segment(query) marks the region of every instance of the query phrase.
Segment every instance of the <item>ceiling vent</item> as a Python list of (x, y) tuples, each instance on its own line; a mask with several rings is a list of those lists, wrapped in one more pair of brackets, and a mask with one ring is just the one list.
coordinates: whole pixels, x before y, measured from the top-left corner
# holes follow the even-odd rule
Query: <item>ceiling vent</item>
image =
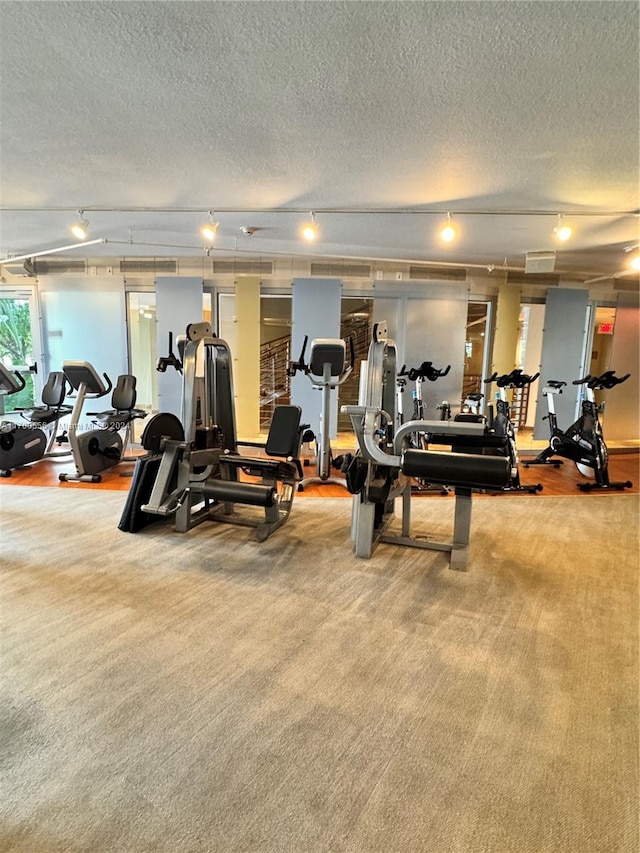
[(424, 266), (409, 266), (409, 279), (413, 280), (459, 282), (465, 282), (467, 277), (467, 272), (465, 268)]
[(253, 260), (240, 261), (236, 260), (213, 260), (213, 275), (243, 275), (266, 276), (273, 275), (273, 262), (269, 261)]
[(13, 276), (24, 277), (35, 277), (35, 272), (33, 260), (27, 260), (15, 262), (7, 261), (0, 264), (3, 273)]
[(36, 259), (32, 262), (35, 275), (46, 275), (87, 274), (87, 264), (86, 260), (44, 260)]
[(560, 275), (538, 274), (533, 277), (525, 272), (515, 271), (508, 271), (507, 276), (507, 284), (514, 285), (530, 285), (532, 284), (548, 286), (558, 286), (560, 282)]
[(371, 278), (371, 266), (367, 264), (318, 262), (312, 262), (310, 268), (310, 273), (312, 276), (325, 277), (350, 278)]
[(137, 259), (125, 259), (120, 261), (120, 272), (124, 274), (141, 274), (145, 273), (154, 274), (159, 273), (170, 274), (174, 274), (178, 272), (178, 263), (176, 259), (153, 258), (146, 259), (142, 258)]
[(637, 292), (640, 288), (640, 276), (624, 276), (626, 277), (615, 278), (613, 284), (615, 290)]
[(541, 251), (537, 252), (527, 252), (525, 262), (525, 273), (528, 274), (548, 273), (553, 272), (555, 268), (556, 254), (554, 251)]

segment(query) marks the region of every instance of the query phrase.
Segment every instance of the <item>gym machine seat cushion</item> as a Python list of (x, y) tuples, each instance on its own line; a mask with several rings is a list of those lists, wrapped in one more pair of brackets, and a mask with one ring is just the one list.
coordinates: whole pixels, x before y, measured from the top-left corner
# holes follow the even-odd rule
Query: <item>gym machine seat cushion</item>
[(50, 372), (42, 392), (41, 399), (44, 405), (20, 410), (23, 418), (31, 423), (47, 424), (52, 423), (71, 413), (73, 406), (63, 405), (66, 394), (66, 380), (63, 372)]
[(112, 409), (97, 413), (93, 413), (95, 423), (102, 426), (120, 429), (136, 418), (145, 418), (147, 413), (143, 410), (135, 409), (135, 405), (137, 397), (136, 388), (136, 376), (126, 374), (119, 376), (111, 398)]
[(295, 459), (299, 455), (300, 441), (300, 423), (302, 412), (300, 406), (290, 405), (281, 405), (275, 407), (265, 447), (265, 451), (268, 456)]

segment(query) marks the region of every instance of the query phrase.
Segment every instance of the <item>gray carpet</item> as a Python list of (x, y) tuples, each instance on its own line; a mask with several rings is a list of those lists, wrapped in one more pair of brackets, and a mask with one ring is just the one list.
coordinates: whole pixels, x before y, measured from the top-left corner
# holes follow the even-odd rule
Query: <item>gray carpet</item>
[[(369, 562), (350, 554), (348, 499), (298, 499), (289, 523), (264, 544), (253, 543), (246, 528), (204, 525), (186, 535), (153, 528), (134, 536), (116, 531), (124, 494), (84, 489), (2, 487), (2, 772), (0, 849), (33, 853), (238, 851), (268, 853), (510, 853), (638, 853), (638, 495), (483, 498), (475, 501), (469, 572), (448, 571), (446, 554), (382, 545)], [(450, 529), (453, 498), (415, 500), (415, 525), (445, 539)]]

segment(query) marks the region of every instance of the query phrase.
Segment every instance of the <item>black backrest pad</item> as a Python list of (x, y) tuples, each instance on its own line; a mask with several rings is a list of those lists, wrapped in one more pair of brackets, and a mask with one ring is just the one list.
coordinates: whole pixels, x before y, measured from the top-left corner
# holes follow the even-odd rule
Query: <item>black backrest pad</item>
[(65, 397), (66, 380), (63, 372), (51, 372), (48, 377), (42, 392), (42, 402), (45, 406), (58, 408), (63, 404)]
[(314, 339), (312, 343), (310, 357), (310, 371), (313, 376), (322, 377), (324, 364), (328, 362), (331, 366), (331, 376), (338, 376), (345, 370), (345, 346), (344, 341), (340, 340), (324, 339)]
[(131, 410), (135, 407), (136, 399), (136, 378), (132, 375), (119, 375), (117, 381), (115, 388), (112, 394), (111, 402), (113, 408), (119, 411), (127, 411)]
[(402, 458), (402, 471), (405, 475), (424, 479), (430, 482), (446, 485), (482, 488), (501, 488), (509, 484), (511, 473), (510, 461), (505, 457), (499, 457), (465, 454), (455, 454), (414, 450), (406, 450)]
[(300, 445), (300, 423), (302, 412), (300, 406), (290, 405), (283, 405), (275, 407), (265, 448), (265, 452), (270, 456), (285, 458), (289, 457), (298, 458)]

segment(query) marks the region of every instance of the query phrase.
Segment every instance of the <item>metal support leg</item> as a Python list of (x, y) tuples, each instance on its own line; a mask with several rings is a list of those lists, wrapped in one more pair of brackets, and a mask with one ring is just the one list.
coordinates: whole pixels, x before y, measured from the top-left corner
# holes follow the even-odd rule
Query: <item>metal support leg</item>
[(454, 525), (453, 540), (450, 562), (450, 568), (455, 570), (466, 571), (467, 567), (468, 547), (470, 539), (470, 532), (472, 508), (472, 493), (470, 489), (456, 488), (455, 493)]

